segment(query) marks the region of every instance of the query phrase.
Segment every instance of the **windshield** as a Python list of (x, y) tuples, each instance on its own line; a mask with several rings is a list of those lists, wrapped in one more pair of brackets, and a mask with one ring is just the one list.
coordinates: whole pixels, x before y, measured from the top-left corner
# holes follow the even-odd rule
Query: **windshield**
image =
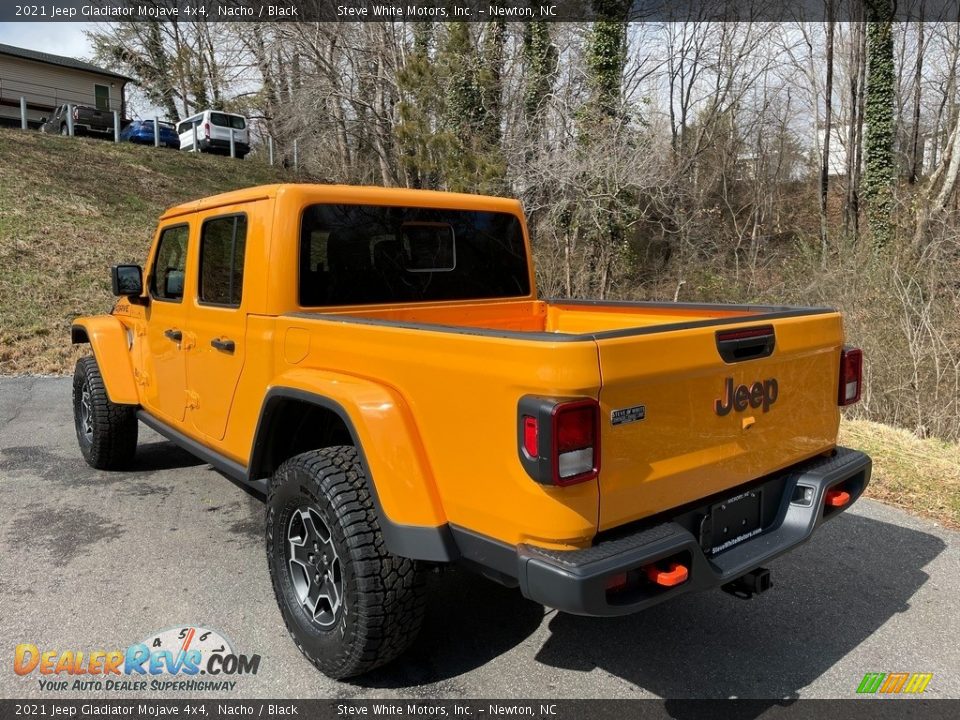
[(526, 250), (520, 220), (512, 214), (458, 210), (357, 205), (312, 205), (304, 211), (301, 227), (299, 300), (304, 307), (401, 302), (488, 299), (529, 296), (530, 288)]

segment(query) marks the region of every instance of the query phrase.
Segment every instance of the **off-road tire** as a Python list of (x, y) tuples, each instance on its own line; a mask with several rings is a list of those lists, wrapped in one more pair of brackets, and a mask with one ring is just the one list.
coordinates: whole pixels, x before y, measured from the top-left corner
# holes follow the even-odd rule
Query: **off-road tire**
[[(101, 373), (94, 357), (88, 356), (77, 360), (73, 381), (73, 404), (76, 434), (82, 455), (89, 465), (99, 470), (112, 470), (127, 467), (131, 464), (136, 450), (138, 435), (138, 423), (136, 415), (136, 406), (115, 404), (109, 400)], [(84, 411), (84, 387), (88, 392), (88, 409)]]
[[(266, 536), (267, 561), (275, 595), (288, 631), (302, 653), (322, 672), (334, 680), (361, 675), (396, 658), (407, 649), (417, 635), (422, 622), (426, 600), (423, 576), (415, 561), (393, 555), (386, 549), (365, 475), (353, 446), (335, 446), (302, 453), (284, 462), (270, 480), (267, 499)], [(327, 627), (318, 624), (298, 598), (290, 547), (291, 519), (306, 508), (317, 513), (326, 526), (342, 571), (342, 603)]]

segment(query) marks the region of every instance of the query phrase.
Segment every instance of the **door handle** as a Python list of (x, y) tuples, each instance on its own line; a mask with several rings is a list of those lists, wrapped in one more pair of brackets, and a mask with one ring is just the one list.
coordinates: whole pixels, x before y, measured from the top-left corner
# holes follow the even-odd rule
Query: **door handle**
[(232, 353), (235, 351), (235, 341), (228, 339), (215, 338), (210, 341), (211, 346), (223, 352)]
[(170, 340), (179, 343), (182, 341), (182, 331), (175, 329), (168, 329), (164, 331), (164, 336)]

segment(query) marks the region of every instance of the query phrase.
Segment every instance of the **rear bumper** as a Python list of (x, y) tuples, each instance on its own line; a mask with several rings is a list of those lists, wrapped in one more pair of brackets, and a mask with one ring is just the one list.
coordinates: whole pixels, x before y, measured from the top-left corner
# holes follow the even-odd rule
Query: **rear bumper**
[[(133, 134), (128, 138), (130, 142), (137, 144), (150, 145), (154, 145), (155, 144), (153, 135), (141, 134)], [(179, 136), (169, 137), (161, 136), (160, 145), (168, 148), (179, 149), (180, 145)]]
[[(632, 613), (687, 592), (715, 587), (732, 581), (806, 541), (820, 524), (850, 507), (868, 485), (872, 461), (864, 453), (839, 447), (833, 456), (815, 458), (762, 481), (750, 485), (775, 493), (779, 501), (761, 533), (711, 557), (702, 550), (698, 539), (691, 530), (709, 507), (686, 509), (670, 520), (599, 542), (590, 548), (572, 551), (554, 551), (527, 545), (517, 547), (517, 579), (522, 592), (529, 599), (569, 613), (598, 616), (612, 616)], [(666, 559), (677, 560), (688, 568), (687, 581), (672, 587), (663, 587), (641, 578), (637, 584), (619, 592), (608, 592), (607, 585), (611, 578)], [(840, 487), (851, 496), (843, 507), (831, 507), (825, 504), (826, 491)], [(807, 505), (792, 501), (798, 484), (812, 489), (812, 497)]]
[[(200, 138), (198, 142), (200, 149), (205, 151), (210, 150), (222, 150), (229, 151), (230, 147), (230, 140), (212, 139)], [(249, 144), (235, 141), (234, 146), (236, 154), (245, 154), (249, 152)]]
[(83, 122), (75, 121), (74, 124), (74, 134), (89, 134), (104, 135), (113, 133), (113, 127), (109, 126), (105, 127), (92, 125)]

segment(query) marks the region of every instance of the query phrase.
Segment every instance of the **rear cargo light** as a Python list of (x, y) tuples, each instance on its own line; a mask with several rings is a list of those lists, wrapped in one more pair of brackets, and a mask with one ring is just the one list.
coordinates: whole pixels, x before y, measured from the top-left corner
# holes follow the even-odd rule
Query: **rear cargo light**
[(740, 340), (761, 337), (765, 338), (774, 334), (772, 326), (764, 326), (760, 327), (755, 327), (725, 331), (721, 331), (717, 333), (717, 342), (726, 342), (734, 340)]
[(528, 396), (521, 399), (519, 406), (518, 446), (520, 460), (530, 476), (538, 482), (548, 485), (565, 486), (594, 479), (599, 474), (600, 452), (600, 415), (598, 402), (592, 398), (570, 400)]
[(838, 405), (843, 406), (849, 406), (859, 401), (861, 396), (863, 359), (861, 349), (847, 346), (841, 351), (838, 396)]

